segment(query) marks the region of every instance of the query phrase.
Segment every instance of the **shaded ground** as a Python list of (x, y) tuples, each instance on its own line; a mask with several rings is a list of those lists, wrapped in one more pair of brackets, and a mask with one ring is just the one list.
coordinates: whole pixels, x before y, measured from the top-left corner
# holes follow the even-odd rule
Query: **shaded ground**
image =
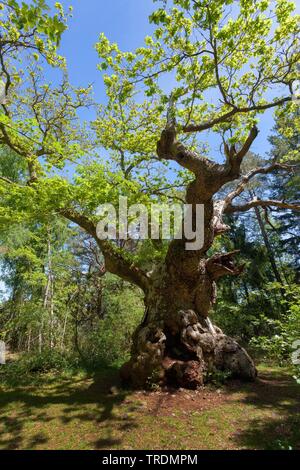
[(185, 391), (127, 392), (115, 390), (111, 393), (110, 388), (117, 383), (117, 375), (115, 371), (105, 371), (94, 377), (61, 377), (53, 375), (44, 376), (40, 383), (16, 388), (8, 385), (0, 385), (0, 449), (202, 449), (300, 449), (300, 388), (284, 369), (261, 367), (259, 380), (255, 383), (244, 384), (238, 381), (232, 381), (223, 389), (207, 388), (197, 391)]

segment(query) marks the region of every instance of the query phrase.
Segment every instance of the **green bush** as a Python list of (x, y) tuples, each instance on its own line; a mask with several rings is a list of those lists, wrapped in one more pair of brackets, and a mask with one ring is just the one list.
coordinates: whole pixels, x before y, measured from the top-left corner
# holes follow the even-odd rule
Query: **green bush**
[(21, 360), (21, 365), (23, 363), (25, 370), (31, 373), (45, 373), (53, 370), (60, 371), (66, 369), (70, 367), (71, 363), (74, 364), (74, 359), (72, 360), (68, 357), (54, 350), (47, 350), (40, 354), (38, 353), (26, 356)]
[[(296, 380), (300, 382), (300, 364), (293, 363), (293, 359), (300, 359), (297, 355), (295, 348), (297, 346), (300, 339), (300, 286), (296, 285), (285, 287), (285, 298), (283, 302), (286, 312), (282, 314), (278, 320), (270, 321), (269, 319), (270, 330), (270, 334), (252, 338), (249, 344), (259, 353), (264, 354), (266, 359), (274, 360), (281, 365), (287, 363), (293, 366)], [(276, 288), (277, 284), (273, 287)]]
[(215, 369), (208, 371), (205, 378), (205, 382), (208, 382), (215, 385), (215, 386), (220, 387), (226, 383), (232, 376), (232, 373), (229, 371), (224, 371), (216, 369)]
[(0, 380), (3, 382), (8, 382), (12, 384), (19, 384), (29, 382), (39, 375), (51, 372), (66, 371), (64, 370), (73, 369), (79, 366), (79, 360), (75, 357), (71, 357), (53, 350), (46, 350), (41, 353), (24, 353), (19, 359), (1, 366), (0, 371)]
[(144, 310), (142, 299), (137, 290), (129, 286), (113, 291), (106, 290), (104, 302), (105, 306), (105, 313), (102, 319), (99, 320), (97, 327), (90, 332), (81, 333), (81, 347), (82, 355), (86, 363), (97, 365), (119, 365), (125, 362), (129, 357), (132, 341), (132, 336), (135, 330), (141, 321)]

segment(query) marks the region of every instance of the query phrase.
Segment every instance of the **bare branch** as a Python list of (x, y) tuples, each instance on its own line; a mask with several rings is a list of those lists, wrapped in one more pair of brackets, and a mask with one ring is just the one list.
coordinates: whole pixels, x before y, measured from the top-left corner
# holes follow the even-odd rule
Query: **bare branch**
[(0, 180), (1, 180), (9, 184), (14, 184), (14, 181), (10, 180), (10, 179), (3, 176), (0, 176)]
[(284, 201), (272, 200), (266, 200), (254, 199), (249, 202), (242, 205), (235, 205), (237, 206), (229, 205), (227, 206), (224, 212), (227, 213), (241, 212), (245, 212), (255, 207), (265, 207), (269, 208), (271, 207), (275, 207), (283, 209), (288, 209), (298, 211), (300, 211), (300, 202), (289, 203)]
[(260, 174), (267, 174), (277, 170), (281, 170), (285, 171), (290, 172), (294, 171), (295, 166), (287, 165), (285, 164), (275, 163), (271, 165), (266, 167), (256, 168), (247, 173), (242, 179), (235, 189), (225, 197), (225, 207), (228, 205), (245, 190), (247, 185), (251, 179)]
[(72, 209), (61, 209), (59, 213), (82, 228), (95, 239), (104, 257), (106, 270), (113, 274), (117, 275), (128, 282), (132, 282), (146, 292), (149, 287), (149, 279), (146, 273), (129, 260), (125, 258), (118, 248), (108, 241), (104, 240), (100, 240), (97, 236), (96, 225), (90, 218), (78, 213)]
[(292, 97), (286, 97), (279, 100), (269, 103), (262, 105), (254, 105), (249, 107), (245, 107), (239, 108), (240, 107), (235, 107), (228, 112), (213, 119), (205, 122), (201, 124), (190, 124), (187, 126), (183, 127), (183, 132), (187, 133), (198, 132), (210, 129), (216, 125), (219, 124), (230, 121), (235, 115), (240, 114), (246, 114), (253, 111), (261, 111), (269, 109), (278, 106), (282, 105), (292, 100)]

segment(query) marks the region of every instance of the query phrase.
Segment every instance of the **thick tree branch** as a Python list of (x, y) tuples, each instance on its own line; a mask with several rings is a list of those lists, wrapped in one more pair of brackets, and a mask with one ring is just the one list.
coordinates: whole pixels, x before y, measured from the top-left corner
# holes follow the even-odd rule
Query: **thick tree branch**
[(225, 207), (228, 205), (245, 190), (247, 185), (251, 179), (260, 174), (264, 175), (265, 174), (272, 173), (273, 171), (280, 170), (291, 172), (295, 170), (295, 166), (287, 165), (285, 164), (275, 163), (266, 167), (262, 167), (256, 168), (247, 173), (242, 179), (235, 189), (227, 195), (224, 201), (225, 203)]
[(201, 157), (198, 153), (188, 149), (185, 145), (177, 140), (176, 127), (176, 117), (175, 119), (176, 112), (174, 98), (171, 95), (167, 115), (167, 122), (166, 127), (162, 132), (161, 137), (157, 145), (157, 154), (160, 159), (173, 160), (183, 167), (189, 170), (197, 176), (206, 172), (212, 169), (220, 169), (223, 167), (207, 158)]
[(226, 160), (226, 164), (219, 164), (207, 158), (201, 156), (197, 153), (189, 149), (183, 144), (177, 141), (176, 134), (176, 125), (174, 104), (171, 97), (167, 117), (167, 124), (161, 135), (157, 148), (158, 158), (176, 161), (178, 164), (192, 172), (196, 177), (194, 183), (189, 187), (188, 192), (190, 196), (191, 192), (193, 198), (189, 197), (189, 203), (200, 203), (209, 200), (222, 186), (228, 182), (238, 178), (240, 175), (240, 168), (244, 157), (247, 153), (258, 134), (258, 130), (255, 125), (251, 130), (245, 142), (238, 152), (234, 145), (230, 147), (225, 143)]
[(284, 201), (272, 200), (266, 200), (254, 199), (242, 205), (238, 205), (234, 206), (229, 204), (224, 211), (224, 213), (245, 212), (255, 207), (275, 207), (283, 209), (288, 209), (298, 211), (300, 211), (300, 202), (289, 203)]
[(5, 176), (0, 176), (0, 180), (5, 182), (6, 183), (10, 184), (14, 184), (14, 182), (8, 178), (4, 177)]
[(218, 253), (209, 258), (206, 263), (206, 269), (210, 276), (215, 281), (224, 276), (229, 275), (234, 276), (238, 276), (244, 270), (244, 265), (238, 266), (234, 263), (234, 259), (235, 255), (239, 253), (239, 249), (231, 252), (223, 254)]
[(87, 217), (71, 209), (61, 209), (59, 213), (82, 228), (95, 239), (104, 257), (106, 270), (118, 276), (127, 281), (135, 284), (145, 292), (148, 290), (150, 281), (146, 273), (124, 257), (117, 247), (108, 241), (104, 240), (101, 240), (97, 237), (96, 224)]
[(212, 223), (214, 232), (214, 236), (222, 235), (230, 230), (230, 227), (223, 222), (223, 216), (225, 204), (225, 201), (214, 201), (213, 212), (213, 216)]
[[(82, 228), (95, 239), (104, 257), (106, 270), (117, 275), (128, 282), (132, 282), (145, 291), (147, 291), (149, 287), (149, 279), (146, 273), (124, 257), (120, 251), (111, 243), (105, 240), (101, 240), (97, 237), (96, 224), (87, 217), (71, 209), (61, 209), (58, 213)], [(10, 185), (15, 183), (7, 177), (0, 176), (0, 180)]]
[(19, 155), (23, 157), (26, 157), (26, 154), (19, 148), (13, 143), (5, 127), (6, 125), (8, 128), (7, 124), (0, 123), (0, 128), (2, 135), (0, 135), (0, 143), (7, 145), (9, 148)]
[(192, 173), (197, 174), (207, 168), (209, 163), (213, 164), (207, 159), (200, 156), (195, 152), (190, 150), (186, 147), (180, 142), (176, 140), (176, 134), (175, 130), (171, 129), (165, 129), (162, 133), (161, 138), (157, 146), (157, 153), (160, 159), (172, 160), (177, 162), (181, 166), (191, 171)]
[(262, 206), (266, 211), (269, 206), (273, 206), (297, 210), (297, 204), (290, 204), (283, 201), (263, 201), (257, 200), (243, 205), (235, 206), (232, 205), (232, 201), (243, 193), (247, 187), (247, 185), (251, 179), (260, 174), (267, 174), (277, 170), (281, 170), (291, 172), (297, 167), (295, 166), (277, 163), (274, 163), (266, 167), (255, 168), (246, 174), (241, 180), (235, 189), (226, 196), (224, 200), (214, 201), (214, 207), (213, 226), (215, 237), (230, 230), (230, 227), (223, 222), (223, 215), (226, 214), (241, 211), (241, 212), (249, 210), (253, 207)]
[(224, 166), (225, 170), (225, 174), (227, 171), (230, 177), (231, 176), (235, 178), (239, 177), (240, 173), (240, 168), (243, 160), (246, 155), (249, 151), (254, 141), (258, 135), (258, 130), (256, 126), (253, 126), (246, 140), (239, 151), (237, 151), (235, 145), (230, 146), (230, 147), (226, 144), (224, 145), (226, 157), (227, 161)]

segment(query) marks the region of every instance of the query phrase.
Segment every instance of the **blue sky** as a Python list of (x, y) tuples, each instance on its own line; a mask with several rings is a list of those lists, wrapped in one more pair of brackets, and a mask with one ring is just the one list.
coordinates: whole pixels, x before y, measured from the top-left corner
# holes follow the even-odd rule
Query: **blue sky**
[[(100, 33), (104, 32), (111, 41), (118, 43), (121, 49), (130, 50), (142, 44), (144, 36), (151, 33), (151, 26), (148, 21), (148, 16), (158, 6), (151, 0), (114, 0), (110, 1), (104, 0), (61, 0), (65, 8), (72, 5), (74, 9), (73, 17), (69, 22), (69, 30), (64, 34), (61, 46), (61, 53), (67, 58), (70, 80), (74, 85), (83, 86), (92, 83), (93, 85), (97, 102), (105, 102), (105, 94), (101, 74), (97, 69), (98, 58), (94, 46)], [(268, 111), (264, 115), (259, 127), (260, 133), (252, 148), (253, 151), (262, 155), (268, 151), (269, 145), (267, 139), (273, 124), (272, 111)], [(219, 160), (219, 142), (213, 134), (207, 138), (211, 146), (211, 155)], [(55, 1), (51, 0), (50, 4), (54, 5)]]
[(74, 9), (73, 17), (69, 22), (69, 30), (64, 34), (61, 47), (61, 52), (67, 58), (69, 71), (71, 80), (75, 85), (85, 85), (91, 82), (94, 84), (95, 92), (95, 96), (98, 102), (103, 102), (105, 98), (104, 91), (102, 84), (101, 74), (96, 68), (99, 61), (94, 46), (98, 39), (100, 33), (104, 32), (107, 37), (112, 41), (118, 43), (123, 50), (130, 50), (138, 46), (142, 43), (144, 36), (151, 32), (151, 28), (148, 22), (148, 16), (153, 10), (155, 6), (151, 0), (114, 0), (110, 1), (104, 0), (64, 0), (61, 2), (65, 7), (72, 5)]

